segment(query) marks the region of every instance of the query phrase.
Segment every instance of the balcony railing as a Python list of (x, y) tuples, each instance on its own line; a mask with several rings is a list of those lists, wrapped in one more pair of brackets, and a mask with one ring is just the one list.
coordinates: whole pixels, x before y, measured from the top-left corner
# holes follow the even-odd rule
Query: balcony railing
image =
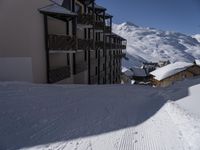
[(93, 41), (91, 40), (78, 39), (78, 49), (82, 49), (86, 50), (87, 49), (92, 49), (93, 47)]
[(95, 24), (95, 29), (99, 30), (103, 30), (105, 25), (105, 23), (101, 21), (96, 21)]
[(75, 65), (75, 74), (81, 73), (82, 72), (86, 70), (87, 70), (88, 66), (87, 67), (87, 62), (83, 61), (81, 62), (80, 62), (76, 64)]
[(49, 81), (50, 83), (54, 83), (65, 79), (66, 78), (70, 77), (70, 67), (68, 66), (64, 67), (58, 68), (57, 69), (53, 69), (49, 71)]
[(104, 47), (104, 42), (102, 41), (96, 41), (95, 43), (96, 49), (103, 49)]
[(88, 25), (92, 25), (93, 23), (93, 16), (90, 14), (79, 14), (78, 16), (77, 23), (79, 24)]
[(48, 39), (49, 50), (60, 50), (65, 51), (72, 50), (76, 49), (76, 42), (75, 38), (69, 36), (63, 35), (50, 35), (49, 34)]
[(112, 30), (110, 26), (105, 26), (105, 32), (107, 33), (111, 33), (111, 29)]

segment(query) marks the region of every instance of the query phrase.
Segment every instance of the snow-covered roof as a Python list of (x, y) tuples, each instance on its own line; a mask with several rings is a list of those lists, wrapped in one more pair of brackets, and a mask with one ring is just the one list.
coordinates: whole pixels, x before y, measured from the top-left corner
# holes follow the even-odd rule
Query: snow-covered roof
[(195, 60), (195, 63), (200, 66), (200, 58), (199, 60)]
[(134, 76), (141, 77), (146, 77), (147, 75), (144, 69), (138, 68), (131, 68), (132, 73), (133, 71)]
[[(99, 5), (95, 3), (94, 6), (95, 9), (100, 10), (101, 10), (105, 11), (107, 9), (105, 8), (104, 7)], [(92, 8), (92, 4), (90, 4), (89, 7)]]
[(176, 74), (187, 69), (188, 67), (193, 66), (193, 63), (181, 62), (175, 62), (177, 63), (170, 64), (161, 68), (159, 68), (152, 72), (150, 74), (154, 76), (155, 79), (160, 81), (166, 78)]
[(39, 9), (41, 12), (50, 13), (62, 14), (63, 15), (74, 16), (78, 15), (76, 13), (72, 12), (69, 10), (63, 7), (56, 4), (52, 4), (50, 5), (49, 5), (45, 7)]
[(52, 1), (54, 3), (59, 4), (57, 5), (62, 5), (64, 0), (49, 0)]
[(122, 67), (122, 73), (126, 75), (127, 76), (132, 77), (133, 76), (133, 72), (129, 69), (125, 67)]

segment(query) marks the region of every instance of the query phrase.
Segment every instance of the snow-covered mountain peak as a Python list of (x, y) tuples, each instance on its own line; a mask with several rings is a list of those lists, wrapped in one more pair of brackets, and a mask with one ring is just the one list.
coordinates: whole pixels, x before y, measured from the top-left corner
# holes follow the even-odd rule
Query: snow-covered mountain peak
[(113, 32), (114, 32), (119, 35), (126, 39), (127, 39), (127, 55), (129, 59), (129, 61), (124, 61), (124, 67), (128, 67), (136, 65), (137, 66), (141, 66), (142, 62), (148, 61), (149, 62), (168, 61), (172, 62), (183, 61), (188, 62), (192, 62), (196, 59), (200, 59), (200, 42), (197, 41), (194, 37), (180, 33), (176, 32), (158, 30), (158, 29), (146, 27), (141, 27), (129, 22), (124, 22), (126, 23), (118, 24), (113, 24)]
[(136, 25), (133, 23), (129, 21), (122, 23), (121, 26), (127, 26), (132, 27), (136, 27), (136, 28), (140, 26)]

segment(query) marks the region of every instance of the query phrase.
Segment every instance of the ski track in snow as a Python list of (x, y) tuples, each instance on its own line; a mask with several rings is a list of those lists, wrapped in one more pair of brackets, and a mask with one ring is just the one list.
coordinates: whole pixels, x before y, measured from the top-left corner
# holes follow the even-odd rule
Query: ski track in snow
[[(0, 85), (0, 101), (1, 105), (0, 120), (0, 150), (14, 150), (18, 149), (27, 150), (191, 150), (198, 150), (198, 145), (196, 145), (197, 149), (191, 149), (188, 143), (188, 139), (184, 137), (187, 133), (183, 134), (178, 125), (179, 124), (173, 114), (169, 114), (169, 112), (173, 113), (173, 106), (166, 102), (171, 99), (167, 93), (163, 90), (156, 89), (143, 86), (123, 86), (119, 85), (113, 86), (94, 86), (90, 87), (84, 86), (41, 86), (29, 84), (8, 83)], [(22, 146), (24, 141), (33, 146)], [(158, 104), (162, 99), (166, 100), (162, 105)], [(151, 114), (155, 107), (160, 108)], [(15, 108), (15, 105), (20, 106), (24, 108)], [(42, 143), (36, 146), (32, 143)], [(48, 137), (50, 142), (45, 142)], [(144, 120), (144, 116), (150, 116)], [(169, 93), (174, 91), (168, 89)], [(112, 98), (115, 93), (115, 99)], [(4, 138), (9, 141), (5, 142)], [(19, 137), (19, 139), (12, 139)], [(110, 130), (104, 130), (108, 128)]]

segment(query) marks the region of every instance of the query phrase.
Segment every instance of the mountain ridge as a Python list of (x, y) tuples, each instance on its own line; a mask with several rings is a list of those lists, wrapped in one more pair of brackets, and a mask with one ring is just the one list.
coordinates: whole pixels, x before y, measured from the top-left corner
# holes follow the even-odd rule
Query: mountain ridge
[(129, 22), (125, 22), (121, 24), (113, 24), (113, 32), (121, 36), (126, 39), (127, 39), (127, 56), (130, 60), (123, 60), (123, 66), (128, 67), (132, 66), (136, 66), (140, 67), (141, 66), (143, 62), (153, 62), (164, 61), (177, 62), (179, 61), (192, 62), (196, 59), (200, 59), (200, 42), (193, 36), (186, 35), (182, 33), (169, 31), (165, 31), (153, 28), (147, 27), (142, 27), (138, 26), (133, 23)]

